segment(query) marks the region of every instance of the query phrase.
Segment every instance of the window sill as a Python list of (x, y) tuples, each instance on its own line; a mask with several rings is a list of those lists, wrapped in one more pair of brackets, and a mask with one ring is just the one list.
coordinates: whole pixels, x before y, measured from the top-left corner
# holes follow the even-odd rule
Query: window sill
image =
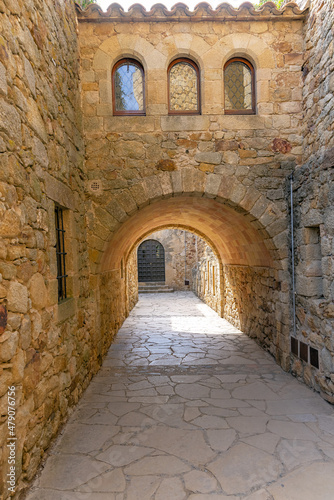
[(246, 110), (242, 111), (234, 110), (225, 110), (224, 114), (227, 115), (256, 115), (256, 112), (252, 110)]
[(76, 311), (76, 302), (74, 298), (70, 297), (58, 303), (57, 320), (58, 324), (62, 323), (71, 317), (75, 315)]

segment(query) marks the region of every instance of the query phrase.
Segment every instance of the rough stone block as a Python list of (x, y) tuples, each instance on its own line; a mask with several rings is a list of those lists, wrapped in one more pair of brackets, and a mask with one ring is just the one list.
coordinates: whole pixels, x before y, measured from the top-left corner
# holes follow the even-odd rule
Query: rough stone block
[(130, 121), (127, 117), (119, 116), (115, 116), (104, 118), (104, 130), (107, 132), (118, 132), (116, 133), (125, 132), (139, 132), (144, 133), (153, 132), (155, 129), (155, 121), (154, 117), (148, 116), (132, 116)]
[(57, 319), (58, 323), (61, 323), (73, 316), (76, 312), (76, 302), (74, 298), (69, 298), (65, 300), (58, 304), (57, 313)]
[(28, 110), (26, 115), (28, 123), (31, 127), (37, 134), (44, 143), (46, 143), (48, 139), (47, 130), (46, 132), (45, 124), (41, 115), (37, 104), (35, 100), (31, 98), (28, 98), (27, 101)]
[(161, 185), (162, 191), (164, 196), (171, 196), (173, 193), (173, 189), (171, 180), (169, 172), (162, 172), (159, 176), (159, 180)]
[(203, 152), (195, 155), (195, 160), (200, 163), (204, 163), (217, 165), (221, 163), (221, 159), (222, 157), (221, 153), (217, 152)]
[(34, 71), (28, 59), (27, 58), (23, 56), (24, 66), (26, 79), (27, 79), (29, 87), (34, 97), (36, 97), (36, 79)]
[(7, 238), (12, 238), (16, 237), (20, 234), (21, 228), (21, 223), (19, 215), (13, 210), (7, 210), (4, 215), (2, 221), (0, 221), (0, 236)]
[(157, 176), (151, 176), (146, 178), (145, 177), (144, 183), (147, 194), (149, 199), (152, 200), (159, 198), (162, 196), (162, 189), (159, 180)]
[(1, 336), (0, 339), (0, 362), (6, 362), (10, 361), (13, 357), (15, 355), (18, 344), (18, 338), (19, 340), (18, 332), (7, 332)]
[(263, 196), (261, 196), (256, 202), (252, 208), (251, 211), (252, 215), (253, 215), (258, 219), (260, 218), (267, 209), (269, 204), (269, 201)]
[(187, 194), (193, 193), (194, 189), (194, 182), (193, 177), (194, 169), (190, 167), (186, 167), (181, 169), (182, 181), (182, 189), (183, 193), (189, 193)]
[(43, 175), (45, 183), (45, 192), (47, 196), (60, 205), (66, 208), (73, 210), (75, 209), (75, 199), (73, 191), (67, 186), (63, 183), (56, 179), (46, 172), (44, 172)]
[(14, 312), (26, 313), (28, 309), (28, 292), (27, 288), (23, 285), (17, 282), (12, 281), (9, 287), (7, 297), (7, 303), (9, 311)]
[(319, 297), (323, 294), (322, 277), (310, 277), (299, 275), (297, 275), (296, 280), (296, 288), (297, 294), (301, 295), (305, 297)]
[(245, 186), (238, 182), (236, 182), (233, 187), (230, 193), (229, 199), (233, 202), (237, 204), (241, 203), (240, 202), (244, 197), (247, 191), (247, 189)]
[(116, 199), (120, 205), (128, 215), (130, 215), (137, 211), (138, 207), (135, 201), (129, 192), (123, 190), (122, 194), (118, 195)]
[(148, 204), (148, 196), (145, 187), (142, 182), (137, 184), (133, 185), (130, 189), (131, 194), (136, 202), (137, 206), (140, 207), (144, 206), (144, 205)]
[(0, 130), (8, 135), (9, 139), (13, 141), (13, 145), (20, 146), (22, 142), (21, 121), (19, 113), (16, 111), (15, 107), (9, 104), (2, 99), (0, 99)]
[(0, 64), (0, 94), (8, 95), (7, 94), (7, 77), (6, 70), (5, 66), (1, 63)]
[(239, 146), (239, 142), (235, 140), (219, 140), (215, 141), (215, 151), (234, 151), (238, 150)]
[(166, 132), (191, 131), (197, 131), (208, 130), (210, 125), (209, 117), (205, 116), (198, 115), (190, 116), (174, 116), (161, 116), (161, 129)]
[(218, 122), (221, 128), (228, 130), (245, 130), (264, 129), (265, 124), (264, 118), (258, 115), (223, 115), (218, 118)]
[(181, 172), (179, 171), (174, 171), (176, 172), (171, 172), (171, 177), (173, 189), (174, 194), (178, 193), (182, 193), (182, 181)]
[(37, 309), (42, 309), (46, 306), (47, 302), (47, 291), (43, 277), (40, 273), (36, 273), (30, 280), (29, 290), (30, 296), (32, 302), (32, 306)]
[(206, 181), (205, 188), (205, 192), (208, 197), (216, 197), (218, 194), (219, 188), (222, 181), (223, 176), (216, 174), (209, 174), (205, 176)]

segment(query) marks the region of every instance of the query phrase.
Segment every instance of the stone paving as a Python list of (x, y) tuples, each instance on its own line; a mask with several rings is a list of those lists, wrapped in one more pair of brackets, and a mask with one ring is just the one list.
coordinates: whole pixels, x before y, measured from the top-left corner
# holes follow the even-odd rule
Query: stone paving
[(50, 454), (42, 471), (27, 496), (27, 500), (237, 500), (334, 500), (334, 410), (320, 396), (280, 369), (269, 354), (265, 352), (252, 340), (221, 318), (191, 293), (181, 292), (163, 295), (148, 294), (143, 296), (123, 325), (100, 370), (93, 380)]

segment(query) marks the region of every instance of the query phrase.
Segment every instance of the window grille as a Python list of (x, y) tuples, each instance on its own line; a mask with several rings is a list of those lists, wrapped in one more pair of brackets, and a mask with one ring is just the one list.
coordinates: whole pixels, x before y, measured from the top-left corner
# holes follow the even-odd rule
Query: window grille
[(200, 87), (199, 70), (197, 66), (193, 61), (186, 59), (177, 59), (171, 63), (168, 69), (168, 83), (169, 105), (169, 114), (200, 114)]
[(55, 211), (55, 218), (56, 240), (56, 246), (57, 269), (58, 291), (58, 302), (67, 298), (66, 281), (67, 276), (66, 271), (66, 266), (65, 237), (65, 233), (63, 219), (63, 208), (56, 206)]
[(254, 74), (254, 68), (247, 60), (239, 58), (234, 58), (226, 63), (224, 70), (225, 103), (225, 114), (255, 114), (255, 97)]
[(145, 100), (144, 77), (144, 71), (141, 65), (137, 61), (130, 59), (122, 59), (114, 66), (112, 74), (113, 107), (113, 115), (145, 115)]

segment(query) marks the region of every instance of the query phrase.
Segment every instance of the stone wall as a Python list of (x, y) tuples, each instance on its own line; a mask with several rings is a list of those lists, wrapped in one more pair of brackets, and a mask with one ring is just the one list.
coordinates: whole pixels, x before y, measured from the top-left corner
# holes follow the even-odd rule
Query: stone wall
[(127, 309), (129, 313), (138, 301), (138, 280), (137, 257), (137, 249), (135, 248), (130, 255), (127, 264), (126, 268), (127, 284)]
[[(71, 1), (47, 0), (43, 1), (1, 0), (0, 5), (0, 306), (0, 359), (1, 363), (0, 386), (1, 419), (0, 424), (0, 452), (1, 460), (0, 497), (4, 499), (12, 493), (7, 482), (9, 469), (7, 440), (9, 436), (7, 387), (15, 386), (15, 413), (15, 465), (16, 495), (34, 475), (46, 448), (66, 418), (70, 407), (76, 403), (96, 367), (93, 348), (94, 338), (92, 326), (94, 314), (89, 305), (88, 256), (86, 242), (83, 158), (83, 148), (79, 86), (79, 59), (74, 6)], [(64, 207), (65, 241), (67, 254), (68, 300), (58, 305), (57, 269), (55, 249), (55, 203)]]
[[(122, 277), (118, 270), (101, 274), (99, 278), (99, 286), (94, 292), (98, 299), (95, 304), (95, 314), (97, 313), (96, 335), (99, 341), (97, 347), (100, 362), (107, 351), (113, 338), (119, 329), (128, 314), (127, 303), (125, 299), (126, 293), (126, 282), (125, 273)], [(132, 292), (130, 297), (134, 297)]]
[[(278, 357), (280, 332), (280, 324), (277, 320), (276, 309), (277, 291), (281, 285), (276, 283), (275, 274), (271, 268), (254, 268), (243, 266), (223, 266), (223, 278), (224, 288), (223, 293), (224, 297), (223, 302), (223, 317), (229, 321), (235, 326), (251, 337), (255, 339), (276, 358)], [(285, 322), (290, 323), (287, 317)]]
[(209, 246), (204, 241), (200, 239), (197, 245), (197, 251), (198, 259), (196, 264), (192, 269), (192, 273), (193, 279), (192, 284), (192, 288), (196, 295), (205, 303), (214, 310), (221, 316), (223, 315), (222, 303), (223, 291), (222, 275), (220, 262), (215, 254)]
[(281, 284), (276, 282), (274, 269), (266, 267), (235, 266), (227, 265), (221, 266), (217, 257), (207, 244), (203, 242), (198, 247), (199, 260), (197, 266), (193, 268), (193, 289), (197, 296), (228, 321), (254, 339), (265, 349), (278, 358), (280, 331), (280, 323), (282, 322), (289, 326), (289, 318), (277, 320), (276, 303)]
[(293, 187), (294, 201), (296, 292), (296, 332), (292, 334), (294, 344), (293, 349), (295, 354), (291, 356), (292, 370), (307, 383), (321, 392), (325, 398), (334, 404), (334, 284), (333, 280), (334, 224), (333, 208), (334, 200), (334, 12), (331, 0), (320, 1), (315, 0), (311, 3), (310, 14), (305, 27), (305, 62), (303, 66), (303, 107), (305, 118), (303, 122), (304, 148), (304, 164), (295, 171)]

